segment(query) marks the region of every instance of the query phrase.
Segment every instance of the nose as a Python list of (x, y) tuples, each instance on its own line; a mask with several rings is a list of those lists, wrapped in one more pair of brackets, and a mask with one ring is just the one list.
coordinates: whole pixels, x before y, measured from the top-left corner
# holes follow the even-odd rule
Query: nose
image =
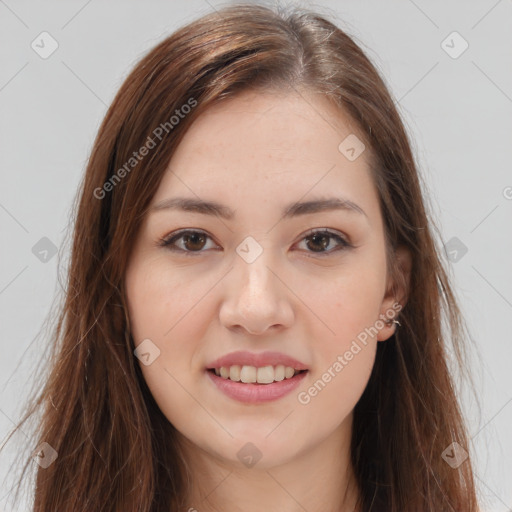
[(255, 260), (250, 264), (236, 254), (233, 262), (234, 268), (228, 275), (224, 288), (224, 298), (220, 310), (220, 321), (222, 325), (231, 330), (244, 330), (251, 334), (263, 334), (268, 331), (288, 327), (292, 324), (294, 316), (293, 308), (290, 300), (294, 295), (281, 276), (274, 262), (267, 256), (271, 251), (267, 249)]

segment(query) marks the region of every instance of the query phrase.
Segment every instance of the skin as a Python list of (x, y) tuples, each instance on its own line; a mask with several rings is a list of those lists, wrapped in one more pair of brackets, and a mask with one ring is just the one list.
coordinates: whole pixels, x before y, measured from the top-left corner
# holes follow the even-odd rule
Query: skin
[[(309, 389), (349, 348), (360, 332), (372, 326), (398, 302), (404, 306), (405, 289), (397, 297), (388, 292), (393, 281), (386, 272), (384, 229), (376, 191), (368, 167), (369, 148), (351, 162), (337, 149), (344, 137), (357, 132), (353, 122), (321, 97), (304, 92), (246, 92), (208, 110), (193, 124), (178, 147), (151, 205), (174, 196), (217, 201), (236, 211), (233, 221), (193, 212), (166, 209), (150, 211), (139, 231), (126, 274), (126, 286), (132, 333), (136, 346), (148, 337), (161, 353), (148, 367), (139, 361), (145, 379), (162, 412), (178, 430), (186, 461), (195, 476), (188, 503), (199, 511), (353, 511), (357, 492), (349, 456), (353, 411), (367, 384), (374, 361), (377, 344), (390, 338), (395, 327), (384, 325), (336, 375), (308, 404), (299, 403), (298, 394)], [(208, 362), (236, 350), (285, 352), (306, 364), (310, 370), (298, 389), (278, 400), (261, 404), (244, 404), (222, 394), (204, 373)], [(341, 210), (325, 211), (278, 221), (283, 207), (294, 202), (335, 196), (350, 199), (367, 214)], [(160, 240), (183, 228), (201, 230), (209, 236), (204, 240), (177, 239), (174, 246), (194, 253), (190, 256), (157, 245)], [(263, 248), (263, 253), (250, 265), (236, 253), (236, 247), (249, 235)], [(343, 248), (335, 238), (325, 238), (326, 248), (307, 237), (311, 228), (328, 228), (352, 243), (354, 248)], [(245, 467), (236, 454), (248, 441), (263, 455), (254, 467)], [(395, 254), (408, 280), (411, 255), (403, 248)]]

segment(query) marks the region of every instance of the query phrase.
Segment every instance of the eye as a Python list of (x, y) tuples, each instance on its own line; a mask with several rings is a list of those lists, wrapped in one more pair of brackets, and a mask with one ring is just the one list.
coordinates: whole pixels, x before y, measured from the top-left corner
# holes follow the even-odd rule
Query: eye
[[(300, 241), (306, 240), (306, 246), (313, 249), (310, 252), (319, 254), (323, 256), (325, 254), (329, 254), (340, 249), (353, 247), (344, 237), (325, 228), (308, 231), (310, 232)], [(334, 249), (326, 250), (325, 249), (332, 245), (330, 241), (335, 240), (337, 244)]]
[[(202, 231), (194, 230), (183, 230), (161, 240), (160, 239), (159, 245), (167, 248), (172, 251), (177, 251), (185, 253), (186, 255), (197, 252), (204, 252), (200, 250), (205, 247), (205, 241), (212, 238)], [(178, 247), (175, 245), (176, 241), (182, 241), (182, 247)], [(182, 249), (184, 245), (185, 249)]]
[[(159, 241), (158, 245), (174, 252), (180, 252), (187, 256), (202, 252), (206, 245), (206, 241), (212, 239), (209, 235), (202, 231), (188, 229), (179, 231), (164, 238)], [(310, 230), (306, 236), (302, 238), (300, 242), (306, 241), (306, 251), (321, 255), (328, 254), (340, 249), (354, 247), (347, 240), (340, 235), (324, 228), (318, 229)], [(336, 243), (335, 247), (328, 250), (333, 239)]]

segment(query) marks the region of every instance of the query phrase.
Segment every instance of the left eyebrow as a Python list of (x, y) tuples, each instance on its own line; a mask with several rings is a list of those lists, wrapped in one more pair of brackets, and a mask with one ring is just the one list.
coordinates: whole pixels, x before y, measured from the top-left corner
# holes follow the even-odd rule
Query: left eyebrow
[[(177, 197), (163, 200), (151, 207), (149, 211), (157, 211), (169, 209), (179, 210), (215, 216), (219, 216), (227, 220), (231, 220), (235, 217), (235, 212), (227, 206), (214, 201), (208, 201), (195, 198)], [(296, 202), (289, 205), (284, 208), (282, 213), (281, 220), (287, 219), (298, 216), (326, 211), (341, 210), (360, 214), (368, 218), (367, 215), (361, 207), (352, 201), (344, 198), (332, 197), (334, 198), (320, 199), (303, 202)]]

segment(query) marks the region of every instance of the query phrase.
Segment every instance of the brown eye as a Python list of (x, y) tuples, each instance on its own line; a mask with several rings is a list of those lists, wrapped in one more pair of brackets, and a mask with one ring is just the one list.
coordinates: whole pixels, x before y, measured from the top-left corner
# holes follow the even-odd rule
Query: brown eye
[[(351, 244), (338, 234), (326, 230), (312, 231), (308, 236), (304, 237), (303, 240), (307, 240), (306, 245), (308, 252), (318, 253), (319, 255), (328, 254), (341, 249), (351, 247)], [(329, 249), (329, 246), (332, 246), (332, 240), (335, 240), (334, 248)]]
[(197, 233), (193, 233), (191, 234), (187, 234), (183, 235), (183, 243), (188, 250), (196, 251), (202, 249), (205, 244), (206, 238), (205, 234)]
[[(182, 252), (186, 254), (205, 252), (201, 250), (205, 248), (207, 240), (212, 238), (204, 232), (193, 230), (185, 230), (177, 233), (161, 241), (160, 245), (169, 249), (169, 250)], [(182, 242), (179, 244), (175, 243), (177, 242)]]
[(320, 234), (315, 234), (307, 238), (311, 243), (307, 244), (309, 248), (313, 248), (313, 252), (320, 252), (324, 250), (329, 246), (329, 242), (332, 237), (330, 235)]

